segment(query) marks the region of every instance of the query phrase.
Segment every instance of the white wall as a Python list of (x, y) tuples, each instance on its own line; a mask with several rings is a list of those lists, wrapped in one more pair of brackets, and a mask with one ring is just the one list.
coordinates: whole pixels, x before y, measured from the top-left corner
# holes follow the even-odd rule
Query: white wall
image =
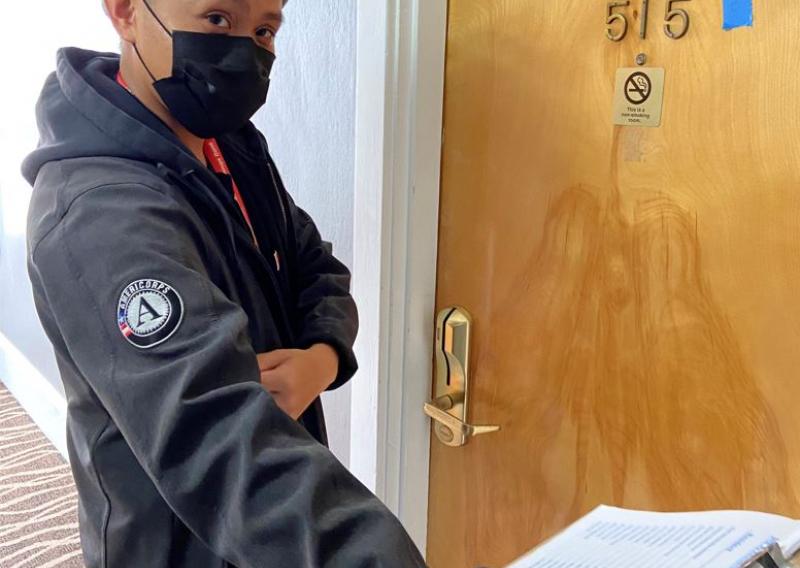
[[(10, 6), (12, 23), (0, 35), (0, 67), (3, 71), (3, 84), (0, 90), (0, 376), (55, 443), (63, 450), (63, 391), (51, 349), (35, 315), (25, 264), (25, 219), (31, 189), (19, 174), (19, 164), (27, 153), (36, 146), (37, 136), (33, 108), (46, 75), (54, 69), (56, 48), (71, 45), (114, 52), (119, 41), (103, 13), (99, 0), (40, 0), (36, 2), (17, 2)], [(279, 39), (279, 55), (268, 105), (255, 120), (266, 133), (285, 180), (295, 199), (315, 217), (325, 238), (334, 243), (335, 251), (348, 265), (352, 258), (354, 70), (355, 60), (355, 9), (353, 0), (292, 0), (287, 7), (288, 21)], [(349, 460), (349, 387), (325, 397), (333, 451), (347, 464)]]

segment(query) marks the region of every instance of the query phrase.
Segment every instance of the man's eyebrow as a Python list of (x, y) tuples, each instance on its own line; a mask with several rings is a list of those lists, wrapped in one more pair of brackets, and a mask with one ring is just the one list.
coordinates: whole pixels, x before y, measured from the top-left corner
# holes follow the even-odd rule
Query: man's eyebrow
[[(279, 26), (284, 23), (285, 19), (282, 10), (275, 11), (274, 9), (269, 9), (261, 15), (261, 20), (274, 23)], [(234, 6), (238, 4), (242, 0), (217, 0), (218, 2)], [(245, 5), (248, 11), (253, 11), (253, 5), (248, 1)]]
[(284, 16), (282, 12), (269, 11), (264, 13), (262, 17), (263, 20), (268, 21), (275, 23), (279, 25), (283, 24), (285, 20)]

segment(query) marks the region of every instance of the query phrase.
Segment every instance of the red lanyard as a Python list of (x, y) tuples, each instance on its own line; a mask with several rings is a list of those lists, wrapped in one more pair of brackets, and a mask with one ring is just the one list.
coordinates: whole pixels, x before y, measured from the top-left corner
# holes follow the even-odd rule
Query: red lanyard
[[(216, 173), (230, 176), (233, 190), (234, 198), (240, 209), (249, 227), (254, 242), (258, 247), (258, 242), (245, 204), (237, 185), (233, 179), (232, 175), (219, 146), (214, 138), (205, 140), (203, 146), (204, 154), (211, 167)], [(130, 92), (129, 87), (120, 72), (116, 78), (118, 83)]]
[(203, 148), (205, 156), (214, 171), (219, 174), (223, 174), (231, 177), (234, 198), (240, 209), (249, 227), (253, 239), (258, 247), (258, 243), (245, 203), (233, 178), (219, 146), (214, 138), (205, 140)]

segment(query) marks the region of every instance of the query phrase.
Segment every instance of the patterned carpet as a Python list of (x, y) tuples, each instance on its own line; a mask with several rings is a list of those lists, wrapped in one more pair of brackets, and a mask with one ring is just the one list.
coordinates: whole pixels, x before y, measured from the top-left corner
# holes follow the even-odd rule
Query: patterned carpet
[(81, 556), (78, 530), (77, 497), (70, 468), (55, 448), (36, 426), (0, 381), (0, 568), (76, 568), (84, 566)]

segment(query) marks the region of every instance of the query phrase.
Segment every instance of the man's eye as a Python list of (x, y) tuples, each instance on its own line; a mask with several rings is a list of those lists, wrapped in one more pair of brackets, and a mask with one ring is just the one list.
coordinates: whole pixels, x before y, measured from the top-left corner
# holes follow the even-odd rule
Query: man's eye
[(269, 28), (263, 27), (265, 28), (260, 28), (256, 31), (256, 35), (260, 38), (264, 38), (268, 40), (273, 40), (275, 37), (275, 32)]
[(232, 26), (230, 21), (223, 15), (219, 14), (208, 14), (207, 19), (212, 25), (223, 28), (227, 29), (231, 29)]

